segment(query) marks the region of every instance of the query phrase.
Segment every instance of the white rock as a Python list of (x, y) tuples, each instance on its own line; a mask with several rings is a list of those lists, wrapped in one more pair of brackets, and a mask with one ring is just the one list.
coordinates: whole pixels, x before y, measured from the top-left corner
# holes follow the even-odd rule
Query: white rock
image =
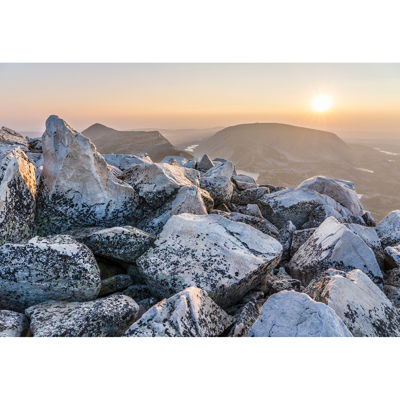
[(381, 241), (383, 247), (392, 246), (400, 244), (400, 210), (395, 210), (391, 212), (376, 225), (376, 231)]
[(339, 270), (346, 271), (354, 269), (361, 269), (377, 283), (382, 284), (383, 280), (383, 276), (375, 256), (373, 252), (362, 239), (343, 224), (339, 223), (335, 218), (329, 217), (319, 226), (311, 236), (299, 249), (293, 256), (288, 265), (288, 272), (295, 278), (300, 280), (303, 284), (307, 284), (319, 274), (325, 270), (331, 268), (335, 268)]
[(220, 336), (235, 320), (222, 309), (202, 290), (196, 287), (190, 287), (173, 296), (158, 303), (152, 307), (137, 321), (126, 331), (125, 336), (146, 336), (191, 337), (201, 337)]
[(250, 290), (258, 286), (265, 274), (276, 266), (280, 259), (282, 247), (278, 241), (250, 226), (245, 224), (231, 221), (218, 215), (199, 216), (190, 214), (180, 214), (169, 219), (152, 248), (137, 260), (138, 269), (144, 278), (156, 297), (168, 297), (190, 286), (196, 286), (206, 291), (220, 306), (231, 305), (238, 301)]
[(396, 309), (382, 291), (361, 271), (357, 269), (346, 273), (341, 271), (333, 270), (328, 270), (326, 274), (318, 280), (312, 282), (306, 290), (308, 294), (316, 300), (324, 302), (330, 307), (335, 310), (336, 314), (340, 317), (354, 336), (400, 336), (400, 315)]
[(152, 162), (151, 158), (146, 154), (103, 154), (104, 159), (108, 164), (117, 168), (122, 171), (126, 170), (137, 164), (150, 163)]
[(24, 314), (12, 311), (6, 310), (0, 310), (0, 337), (20, 337), (28, 330), (29, 326), (28, 320)]
[(28, 143), (27, 139), (20, 134), (14, 130), (10, 129), (11, 128), (2, 127), (0, 130), (0, 145), (12, 145), (13, 147), (17, 146), (21, 146), (21, 150), (23, 151), (27, 151), (28, 149)]
[(269, 297), (261, 308), (259, 317), (249, 331), (247, 336), (254, 337), (322, 337), (351, 336), (349, 331), (341, 320), (331, 308), (322, 303), (318, 303), (305, 294), (291, 291), (282, 291)]

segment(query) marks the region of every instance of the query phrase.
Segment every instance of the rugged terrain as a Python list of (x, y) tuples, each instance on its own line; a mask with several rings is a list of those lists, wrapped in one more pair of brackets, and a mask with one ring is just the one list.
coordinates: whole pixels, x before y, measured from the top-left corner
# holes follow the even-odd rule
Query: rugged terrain
[[(0, 336), (169, 336), (205, 336), (209, 337), (256, 336), (400, 336), (400, 210), (392, 211), (377, 224), (361, 200), (354, 184), (338, 175), (329, 177), (320, 173), (308, 176), (294, 188), (287, 188), (285, 180), (278, 184), (271, 179), (259, 184), (250, 176), (239, 172), (234, 163), (221, 154), (216, 159), (205, 154), (198, 158), (188, 159), (173, 154), (156, 163), (146, 154), (102, 154), (90, 138), (76, 131), (58, 116), (52, 115), (46, 120), (46, 130), (41, 139), (28, 140), (11, 129), (3, 128), (0, 132)], [(352, 164), (351, 148), (332, 134), (323, 134), (323, 149), (319, 149), (320, 141), (311, 137), (312, 148), (304, 146), (302, 134), (321, 138), (321, 133), (298, 131), (299, 139), (280, 153), (283, 169), (287, 160), (320, 163), (341, 157), (343, 165)], [(276, 148), (264, 147), (259, 152), (276, 158)], [(277, 142), (288, 140), (283, 132), (274, 138)]]

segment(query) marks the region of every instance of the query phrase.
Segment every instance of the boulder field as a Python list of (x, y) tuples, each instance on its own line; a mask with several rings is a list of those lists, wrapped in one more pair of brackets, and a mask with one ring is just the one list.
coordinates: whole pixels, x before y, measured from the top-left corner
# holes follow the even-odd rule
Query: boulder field
[(46, 120), (46, 129), (41, 139), (27, 139), (12, 129), (3, 127), (0, 131), (0, 336), (24, 336), (57, 337), (61, 336), (188, 337), (241, 337), (400, 336), (400, 210), (394, 210), (377, 224), (363, 207), (352, 182), (325, 176), (310, 177), (295, 188), (276, 187), (238, 172), (231, 161), (205, 155), (198, 159), (168, 156), (160, 162), (153, 162), (147, 154), (100, 154), (91, 140), (75, 130), (60, 117), (53, 115)]

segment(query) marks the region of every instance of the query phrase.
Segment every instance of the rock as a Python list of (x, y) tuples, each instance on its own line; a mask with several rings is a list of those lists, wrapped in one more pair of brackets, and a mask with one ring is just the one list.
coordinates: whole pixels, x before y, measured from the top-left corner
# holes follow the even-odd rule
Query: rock
[(263, 188), (267, 190), (269, 192), (267, 193), (272, 193), (283, 190), (288, 189), (287, 187), (273, 186), (275, 185), (266, 184), (262, 184), (264, 185), (259, 185), (259, 188)]
[(344, 324), (331, 308), (322, 303), (317, 302), (313, 300), (305, 294), (289, 291), (282, 291), (269, 297), (260, 310), (260, 315), (249, 331), (247, 336), (253, 337), (344, 337), (352, 336)]
[[(300, 229), (318, 227), (328, 216), (333, 216), (341, 222), (353, 222), (356, 217), (347, 209), (328, 196), (314, 191), (300, 188), (301, 189), (288, 189), (275, 192), (270, 194), (266, 194), (258, 200), (258, 204), (264, 217), (280, 229), (287, 221), (291, 220), (294, 225)], [(362, 220), (360, 216), (358, 219)]]
[(23, 151), (18, 148), (14, 148), (9, 146), (0, 146), (0, 245), (6, 241), (13, 242), (20, 242), (25, 240), (32, 236), (33, 227), (33, 223), (35, 216), (35, 188), (36, 184), (35, 175), (35, 169)]
[(261, 285), (260, 285), (259, 289), (263, 291), (265, 294), (270, 295), (277, 293), (281, 291), (286, 290), (300, 291), (302, 288), (301, 283), (299, 280), (291, 278), (289, 275), (285, 276), (275, 275), (272, 273), (268, 273), (264, 278)]
[(101, 281), (101, 289), (99, 295), (100, 297), (108, 295), (112, 293), (118, 292), (129, 287), (133, 282), (131, 276), (124, 274), (118, 274)]
[(20, 146), (21, 151), (28, 151), (28, 143), (27, 139), (17, 132), (9, 128), (3, 127), (0, 130), (0, 147), (1, 145), (5, 145)]
[(239, 312), (235, 317), (235, 322), (228, 335), (234, 337), (246, 337), (249, 330), (255, 322), (259, 316), (260, 308), (257, 302), (253, 300), (248, 302), (241, 308)]
[(121, 336), (125, 331), (136, 319), (139, 311), (139, 307), (134, 300), (129, 297), (122, 295), (114, 295), (108, 297), (87, 302), (73, 302), (69, 303), (60, 301), (56, 302), (52, 301), (36, 305), (28, 308), (25, 312), (31, 321), (31, 328), (33, 336), (44, 337), (82, 337)]
[(282, 248), (279, 242), (249, 225), (231, 221), (223, 217), (216, 215), (199, 216), (188, 214), (181, 214), (170, 218), (155, 242), (154, 247), (137, 260), (138, 270), (148, 285), (154, 296), (162, 298), (170, 296), (190, 286), (196, 286), (206, 291), (220, 306), (228, 306), (237, 302), (249, 291), (258, 286), (266, 273), (277, 265), (280, 259)]
[(83, 243), (91, 249), (94, 254), (108, 259), (132, 263), (151, 246), (155, 239), (153, 235), (131, 226), (120, 226), (122, 227), (101, 228), (103, 227), (83, 228), (67, 232), (78, 241)]
[(106, 279), (115, 275), (121, 274), (125, 274), (127, 269), (127, 264), (123, 264), (120, 262), (118, 262), (103, 258), (99, 256), (96, 256), (96, 261), (98, 266), (100, 270), (100, 275), (102, 280)]
[(262, 187), (257, 187), (259, 188), (254, 188), (246, 189), (240, 192), (234, 191), (232, 195), (231, 202), (232, 203), (240, 205), (255, 204), (256, 204), (258, 200), (262, 198), (265, 194), (269, 194), (269, 192), (266, 188)]
[(147, 299), (151, 297), (151, 293), (147, 285), (141, 284), (133, 284), (128, 287), (124, 290), (121, 293), (132, 298), (136, 301), (139, 302), (143, 300)]
[(384, 251), (385, 257), (385, 261), (386, 265), (390, 268), (400, 268), (400, 245), (396, 245), (398, 246), (390, 246), (386, 247)]
[(354, 189), (354, 184), (351, 182), (347, 182), (337, 179), (320, 176), (316, 176), (303, 181), (296, 189), (304, 189), (313, 190), (321, 194), (327, 195), (346, 208), (354, 215), (361, 216), (364, 214), (363, 208), (357, 194)]
[(42, 142), (41, 138), (30, 138), (28, 141), (28, 147), (30, 152), (39, 153), (43, 152), (42, 151)]
[(56, 233), (63, 232), (74, 227), (89, 226), (113, 226), (133, 223), (138, 200), (135, 190), (128, 184), (116, 178), (111, 169), (91, 141), (71, 128), (68, 124), (57, 116), (51, 115), (46, 122), (46, 130), (43, 136), (43, 167), (38, 194), (38, 204), (36, 222), (39, 234)]
[(389, 285), (384, 285), (384, 289), (383, 290), (388, 299), (389, 299), (396, 308), (400, 308), (400, 288), (398, 287), (393, 286)]
[(339, 223), (335, 218), (329, 217), (317, 228), (313, 234), (299, 249), (294, 255), (288, 264), (287, 269), (291, 276), (298, 279), (305, 285), (325, 270), (331, 268), (335, 268), (342, 271), (348, 271), (354, 269), (359, 269), (363, 271), (376, 283), (381, 285), (383, 281), (383, 276), (373, 252), (362, 239), (343, 224)]
[(334, 270), (328, 270), (321, 278), (310, 283), (306, 290), (309, 295), (316, 300), (323, 302), (333, 309), (342, 320), (354, 336), (400, 336), (400, 316), (398, 312), (381, 290), (361, 271), (357, 269), (346, 273), (346, 272)]
[(356, 234), (371, 248), (375, 255), (377, 261), (380, 267), (382, 268), (384, 264), (384, 252), (380, 240), (374, 227), (370, 227), (357, 224), (345, 224), (352, 232)]
[(309, 229), (296, 230), (293, 232), (290, 250), (290, 256), (293, 257), (293, 256), (304, 243), (308, 240), (311, 235), (315, 232), (316, 228), (307, 228)]
[(104, 159), (108, 164), (117, 168), (122, 171), (126, 170), (137, 164), (150, 163), (152, 162), (151, 158), (145, 153), (141, 154), (103, 154)]
[(214, 168), (214, 165), (210, 158), (209, 158), (207, 154), (204, 154), (200, 161), (197, 164), (197, 169), (204, 172), (204, 171), (208, 171), (209, 169)]
[(27, 331), (29, 327), (28, 321), (24, 314), (12, 311), (6, 310), (0, 310), (0, 337), (17, 337), (24, 336)]
[(257, 188), (257, 184), (253, 178), (249, 176), (241, 174), (238, 175), (234, 175), (233, 174), (232, 179), (238, 189), (242, 191), (248, 189)]
[(220, 165), (214, 167), (210, 169), (200, 177), (200, 184), (201, 188), (207, 190), (210, 194), (216, 204), (229, 203), (231, 199), (233, 191), (233, 184), (231, 180), (233, 173), (234, 169), (233, 165), (229, 160)]
[(282, 260), (288, 260), (290, 257), (290, 250), (292, 239), (293, 232), (296, 231), (296, 227), (291, 221), (287, 221), (284, 225), (279, 231), (279, 235), (278, 239), (282, 246), (283, 247)]
[(146, 337), (153, 336), (184, 337), (204, 337), (219, 336), (235, 321), (209, 297), (205, 291), (195, 287), (190, 287), (167, 299), (165, 299), (151, 308), (137, 321), (126, 331), (125, 336)]
[(188, 161), (186, 158), (178, 156), (167, 156), (163, 158), (160, 163), (166, 163), (172, 165), (176, 165), (184, 167)]
[(100, 289), (100, 272), (93, 255), (86, 246), (76, 241), (71, 237), (62, 235), (45, 238), (35, 237), (24, 244), (14, 244), (8, 243), (0, 246), (0, 307), (17, 311), (21, 311), (30, 306), (49, 300), (84, 301), (96, 298)]
[(376, 223), (371, 214), (369, 211), (366, 211), (362, 216), (362, 217), (364, 221), (366, 226), (373, 227), (377, 226), (376, 225)]
[(394, 246), (400, 243), (400, 210), (395, 210), (391, 212), (377, 224), (376, 229), (377, 234), (381, 241), (382, 245), (384, 248), (388, 246)]
[(262, 214), (257, 204), (247, 204), (245, 210), (244, 214), (260, 218), (263, 218)]

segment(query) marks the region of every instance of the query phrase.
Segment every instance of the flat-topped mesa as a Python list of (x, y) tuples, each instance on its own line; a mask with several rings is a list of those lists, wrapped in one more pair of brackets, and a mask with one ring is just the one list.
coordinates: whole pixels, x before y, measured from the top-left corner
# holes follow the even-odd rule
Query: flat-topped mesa
[(113, 173), (101, 154), (97, 152), (95, 145), (87, 138), (73, 129), (63, 120), (55, 115), (51, 115), (46, 122), (46, 130), (42, 137), (43, 155), (43, 166), (38, 193), (38, 205), (36, 219), (38, 233), (43, 234), (62, 232), (73, 227), (98, 225), (103, 226), (111, 226), (123, 223), (128, 224), (132, 222), (137, 204), (137, 196), (135, 190), (129, 185), (118, 179)]

